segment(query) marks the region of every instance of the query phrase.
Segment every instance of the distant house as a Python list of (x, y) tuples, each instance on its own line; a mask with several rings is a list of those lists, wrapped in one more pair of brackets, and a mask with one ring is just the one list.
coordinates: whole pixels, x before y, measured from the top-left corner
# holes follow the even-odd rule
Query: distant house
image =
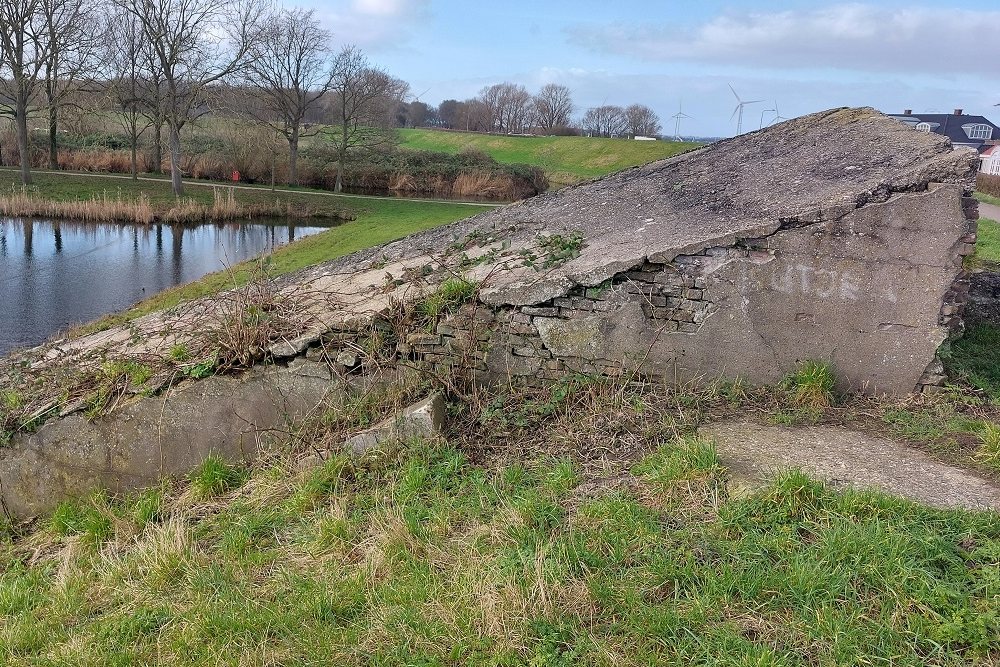
[(652, 137), (639, 135), (635, 135), (637, 136), (634, 136), (634, 140), (639, 141), (657, 141), (656, 137)]
[(911, 126), (918, 131), (937, 133), (948, 137), (955, 148), (972, 148), (982, 153), (996, 141), (1000, 141), (1000, 128), (982, 116), (964, 114), (962, 109), (955, 109), (952, 114), (915, 114), (909, 109), (900, 114), (889, 114), (894, 118)]
[(980, 173), (996, 176), (1000, 176), (1000, 146), (994, 145), (986, 148), (981, 154), (981, 160)]

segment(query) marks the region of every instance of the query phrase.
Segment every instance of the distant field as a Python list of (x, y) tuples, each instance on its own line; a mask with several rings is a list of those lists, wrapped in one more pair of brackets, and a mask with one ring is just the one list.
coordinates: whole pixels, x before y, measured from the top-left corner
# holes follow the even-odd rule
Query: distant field
[(564, 185), (675, 155), (696, 148), (699, 144), (689, 142), (645, 141), (580, 137), (517, 137), (423, 129), (400, 129), (403, 148), (456, 153), (468, 149), (484, 151), (501, 163), (525, 163), (539, 166), (545, 171), (554, 186)]

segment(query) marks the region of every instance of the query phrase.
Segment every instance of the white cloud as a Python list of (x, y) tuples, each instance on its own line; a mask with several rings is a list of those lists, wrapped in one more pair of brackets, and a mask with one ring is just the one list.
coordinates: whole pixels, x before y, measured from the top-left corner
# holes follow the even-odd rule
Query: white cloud
[(331, 30), (338, 44), (355, 44), (367, 50), (377, 51), (398, 50), (405, 47), (412, 35), (412, 29), (429, 15), (430, 0), (352, 0), (348, 3), (338, 3), (339, 7), (331, 8), (328, 4), (315, 1), (317, 14)]
[(416, 3), (403, 0), (354, 0), (353, 7), (356, 12), (363, 14), (387, 17), (394, 17), (406, 12)]
[(571, 42), (598, 52), (632, 56), (655, 61), (684, 61), (786, 69), (825, 67), (861, 71), (925, 73), (976, 73), (995, 77), (1000, 56), (1000, 40), (989, 39), (990, 27), (1000, 24), (1000, 11), (972, 10), (938, 7), (883, 8), (868, 4), (852, 3), (807, 10), (727, 13), (695, 26), (654, 26), (634, 24), (578, 25), (567, 30)]

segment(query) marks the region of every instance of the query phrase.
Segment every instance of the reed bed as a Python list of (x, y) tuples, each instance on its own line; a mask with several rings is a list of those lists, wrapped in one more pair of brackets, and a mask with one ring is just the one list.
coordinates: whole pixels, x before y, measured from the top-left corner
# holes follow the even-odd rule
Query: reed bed
[(118, 222), (142, 224), (150, 224), (156, 220), (156, 215), (148, 197), (143, 193), (137, 198), (112, 197), (105, 192), (88, 200), (59, 201), (47, 199), (21, 188), (0, 196), (0, 214), (7, 217), (36, 217), (74, 219), (89, 222)]
[(120, 191), (113, 196), (106, 192), (88, 199), (62, 201), (47, 199), (25, 188), (13, 189), (8, 193), (0, 194), (0, 215), (7, 217), (34, 217), (78, 220), (88, 222), (147, 224), (158, 222), (177, 224), (192, 224), (246, 219), (283, 217), (300, 218), (316, 217), (317, 212), (313, 209), (278, 200), (272, 202), (244, 203), (238, 201), (232, 188), (215, 187), (213, 191), (213, 200), (210, 205), (187, 198), (177, 198), (172, 206), (154, 206), (147, 194), (141, 193), (136, 197), (125, 197)]

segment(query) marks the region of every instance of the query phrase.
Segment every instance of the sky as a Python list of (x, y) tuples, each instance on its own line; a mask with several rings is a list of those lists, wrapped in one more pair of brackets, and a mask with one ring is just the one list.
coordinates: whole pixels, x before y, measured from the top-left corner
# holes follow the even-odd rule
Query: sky
[(736, 133), (734, 89), (743, 100), (764, 100), (745, 108), (743, 132), (769, 122), (777, 115), (786, 118), (840, 106), (872, 106), (881, 110), (948, 113), (958, 107), (1000, 122), (1000, 46), (1000, 0), (825, 2), (794, 0), (533, 0), (304, 0), (292, 3), (311, 8), (334, 34), (336, 44), (358, 44), (376, 64), (410, 84), (412, 96), (430, 104), (471, 97), (486, 85), (506, 81), (522, 83), (532, 92), (551, 81), (571, 88), (579, 117), (590, 105), (644, 103), (658, 112), (667, 135), (673, 134), (679, 108), (690, 117), (681, 121), (680, 133), (685, 136), (730, 136)]

